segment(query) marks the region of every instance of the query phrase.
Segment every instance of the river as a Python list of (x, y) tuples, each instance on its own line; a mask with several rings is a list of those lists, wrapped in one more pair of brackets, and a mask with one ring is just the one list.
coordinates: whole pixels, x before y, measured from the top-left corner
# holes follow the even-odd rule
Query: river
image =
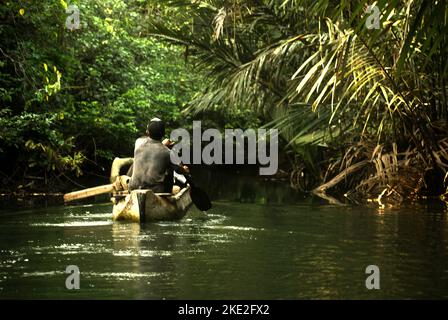
[[(446, 208), (443, 203), (435, 202), (398, 209), (383, 209), (360, 206), (335, 206), (318, 199), (295, 193), (283, 182), (275, 183), (249, 177), (230, 177), (227, 173), (202, 179), (213, 197), (214, 208), (207, 213), (192, 209), (185, 218), (179, 221), (142, 224), (111, 222), (112, 204), (100, 200), (69, 206), (60, 204), (43, 206), (3, 208), (0, 213), (0, 298), (77, 299), (322, 299), (369, 299), (448, 298), (448, 229)], [(65, 271), (68, 265), (76, 265), (80, 271), (80, 290), (68, 290), (64, 284), (68, 275)], [(367, 277), (366, 268), (370, 265), (378, 266), (380, 273), (380, 289), (367, 289), (365, 283)]]

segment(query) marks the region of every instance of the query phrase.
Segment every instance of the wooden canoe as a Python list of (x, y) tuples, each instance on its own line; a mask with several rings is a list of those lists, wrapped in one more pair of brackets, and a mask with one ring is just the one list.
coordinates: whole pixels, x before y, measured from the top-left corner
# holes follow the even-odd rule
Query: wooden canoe
[(181, 189), (177, 194), (161, 193), (155, 193), (150, 189), (145, 190), (121, 191), (113, 193), (112, 199), (113, 205), (113, 220), (124, 220), (138, 222), (142, 222), (162, 220), (175, 220), (183, 218), (192, 204), (192, 200), (190, 196), (190, 186)]

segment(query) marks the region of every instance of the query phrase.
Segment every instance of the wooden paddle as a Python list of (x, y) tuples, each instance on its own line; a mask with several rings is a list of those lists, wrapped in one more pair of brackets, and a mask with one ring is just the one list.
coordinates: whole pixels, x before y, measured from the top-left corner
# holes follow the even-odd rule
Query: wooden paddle
[(206, 192), (196, 186), (192, 179), (191, 175), (184, 175), (186, 179), (186, 181), (190, 186), (190, 195), (193, 203), (199, 210), (203, 211), (207, 211), (212, 208), (212, 204)]
[(122, 176), (117, 176), (114, 183), (86, 189), (72, 192), (64, 195), (64, 201), (69, 202), (75, 200), (81, 199), (98, 195), (108, 193), (115, 191), (123, 190), (127, 190), (130, 177), (124, 175)]
[(64, 195), (64, 200), (65, 202), (69, 202), (74, 200), (81, 199), (98, 195), (100, 194), (109, 193), (115, 190), (115, 184), (107, 184), (109, 185), (104, 185), (90, 188), (78, 191), (71, 192)]

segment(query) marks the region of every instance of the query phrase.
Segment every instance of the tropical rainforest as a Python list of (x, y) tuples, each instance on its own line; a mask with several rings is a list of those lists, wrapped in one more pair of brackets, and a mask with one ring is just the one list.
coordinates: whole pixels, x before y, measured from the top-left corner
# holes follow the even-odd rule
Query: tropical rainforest
[(131, 156), (135, 139), (142, 134), (149, 119), (156, 116), (163, 118), (169, 128), (191, 128), (192, 120), (202, 120), (206, 126), (217, 128), (277, 128), (280, 135), (280, 150), (287, 164), (282, 169), (288, 178), (284, 185), (300, 191), (310, 191), (334, 201), (335, 194), (355, 202), (368, 200), (380, 203), (411, 201), (430, 196), (443, 196), (448, 165), (448, 46), (448, 13), (446, 0), (367, 0), (177, 0), (173, 1), (113, 0), (63, 1), (7, 0), (0, 3), (0, 175), (2, 191), (18, 193), (33, 190), (67, 190), (77, 188), (84, 177), (107, 176), (113, 157)]

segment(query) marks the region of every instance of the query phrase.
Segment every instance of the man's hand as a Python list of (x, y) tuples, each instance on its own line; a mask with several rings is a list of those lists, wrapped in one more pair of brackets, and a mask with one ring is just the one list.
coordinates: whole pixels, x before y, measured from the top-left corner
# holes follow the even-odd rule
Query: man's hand
[(190, 172), (188, 166), (184, 165), (181, 166), (185, 173), (189, 174)]
[(171, 140), (167, 138), (163, 140), (162, 143), (164, 145), (170, 149), (174, 146), (175, 142), (171, 141)]

